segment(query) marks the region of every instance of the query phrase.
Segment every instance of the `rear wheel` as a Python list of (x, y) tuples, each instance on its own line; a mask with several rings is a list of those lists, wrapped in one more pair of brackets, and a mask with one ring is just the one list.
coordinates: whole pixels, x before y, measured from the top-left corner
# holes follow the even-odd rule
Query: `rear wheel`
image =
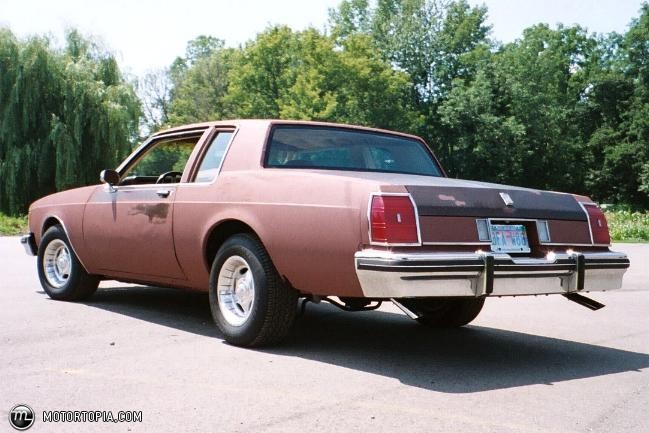
[(219, 250), (214, 260), (210, 274), (209, 297), (213, 319), (228, 342), (240, 346), (261, 346), (280, 342), (288, 335), (295, 321), (298, 294), (294, 289), (284, 283), (274, 267), (267, 252), (257, 238), (250, 234), (237, 234), (226, 240)]
[(420, 315), (418, 322), (431, 327), (442, 328), (452, 328), (464, 326), (474, 320), (482, 310), (485, 300), (484, 298), (466, 298), (435, 299), (428, 298), (424, 299), (412, 299), (407, 301), (407, 306)]
[(99, 283), (99, 278), (88, 274), (83, 267), (76, 256), (62, 227), (57, 225), (48, 229), (42, 237), (39, 247), (37, 260), (39, 280), (44, 290), (52, 299), (70, 301), (86, 299), (96, 291)]

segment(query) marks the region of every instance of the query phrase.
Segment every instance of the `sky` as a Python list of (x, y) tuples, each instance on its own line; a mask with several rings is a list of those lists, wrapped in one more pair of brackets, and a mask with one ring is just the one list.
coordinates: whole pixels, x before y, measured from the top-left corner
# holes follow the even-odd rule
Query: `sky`
[[(122, 69), (130, 74), (137, 75), (168, 66), (176, 57), (184, 54), (187, 41), (204, 34), (224, 39), (227, 46), (237, 46), (251, 39), (269, 25), (285, 24), (298, 31), (310, 26), (323, 30), (327, 24), (329, 8), (335, 8), (341, 0), (185, 0), (179, 1), (157, 0), (44, 0), (0, 0), (0, 26), (8, 27), (20, 38), (33, 34), (49, 34), (60, 41), (66, 28), (74, 27), (101, 40), (104, 46), (115, 54)], [(582, 25), (592, 32), (605, 33), (613, 31), (623, 33), (632, 19), (638, 15), (642, 0), (468, 0), (473, 5), (487, 4), (488, 10), (488, 23), (492, 25), (492, 37), (502, 42), (510, 42), (520, 37), (524, 28), (540, 22), (554, 26), (558, 23)]]

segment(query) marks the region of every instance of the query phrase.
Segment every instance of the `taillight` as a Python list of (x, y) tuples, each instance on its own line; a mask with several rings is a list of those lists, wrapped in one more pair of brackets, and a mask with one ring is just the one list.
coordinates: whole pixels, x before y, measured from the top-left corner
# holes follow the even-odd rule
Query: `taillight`
[(373, 195), (370, 207), (370, 239), (372, 243), (389, 244), (420, 244), (417, 222), (417, 218), (414, 204), (409, 195)]
[(610, 244), (610, 238), (608, 226), (606, 218), (603, 212), (596, 204), (590, 203), (583, 203), (584, 208), (587, 212), (592, 235), (593, 243), (596, 244)]

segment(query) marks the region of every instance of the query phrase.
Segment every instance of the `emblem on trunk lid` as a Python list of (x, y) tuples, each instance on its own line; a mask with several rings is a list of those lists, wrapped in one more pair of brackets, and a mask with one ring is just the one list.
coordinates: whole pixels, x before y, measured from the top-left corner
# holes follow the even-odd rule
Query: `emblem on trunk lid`
[(498, 193), (504, 202), (507, 207), (513, 207), (514, 203), (512, 199), (509, 195), (509, 194), (502, 192)]

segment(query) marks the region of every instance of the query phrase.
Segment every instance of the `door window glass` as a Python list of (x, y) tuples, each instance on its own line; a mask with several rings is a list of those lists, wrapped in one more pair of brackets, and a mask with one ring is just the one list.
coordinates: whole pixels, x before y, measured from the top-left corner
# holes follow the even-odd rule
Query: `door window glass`
[[(186, 165), (188, 159), (200, 137), (201, 136), (195, 136), (191, 137), (184, 137), (160, 141), (152, 147), (133, 165), (127, 171), (123, 176), (122, 185), (135, 184), (174, 183), (179, 182)], [(170, 173), (164, 179), (160, 179), (160, 175)]]

